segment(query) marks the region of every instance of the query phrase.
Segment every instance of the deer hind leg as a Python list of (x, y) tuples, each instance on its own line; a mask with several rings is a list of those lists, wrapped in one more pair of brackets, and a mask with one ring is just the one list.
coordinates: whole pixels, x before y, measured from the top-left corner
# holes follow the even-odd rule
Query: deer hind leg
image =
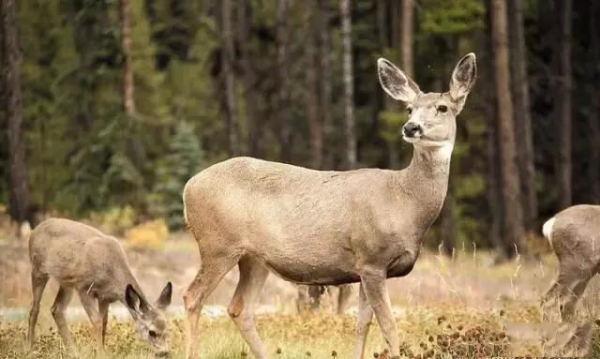
[(84, 288), (78, 291), (81, 303), (89, 318), (92, 328), (95, 337), (99, 348), (102, 349), (102, 316), (99, 311), (98, 305), (98, 301), (92, 296), (88, 292), (87, 288)]
[(201, 267), (185, 293), (183, 298), (187, 316), (187, 335), (186, 358), (190, 359), (194, 359), (198, 357), (198, 324), (203, 302), (214, 290), (218, 284), (231, 268), (239, 261), (239, 257), (235, 256), (229, 256), (213, 257), (205, 255), (202, 258)]
[(355, 354), (355, 359), (362, 359), (364, 356), (365, 345), (373, 315), (373, 310), (370, 305), (367, 298), (362, 284), (361, 283), (359, 293), (359, 304), (357, 322)]
[(34, 268), (32, 271), (31, 279), (32, 287), (32, 300), (30, 309), (29, 314), (29, 320), (28, 337), (29, 347), (32, 348), (34, 343), (35, 335), (35, 328), (38, 319), (40, 307), (40, 302), (45, 288), (49, 278), (47, 274), (40, 273)]
[(552, 310), (558, 308), (562, 321), (569, 321), (573, 318), (577, 302), (583, 293), (587, 285), (594, 274), (593, 270), (587, 268), (586, 263), (572, 263), (561, 263), (559, 267), (559, 274), (557, 280), (543, 297), (542, 304), (544, 319), (547, 320), (551, 317)]
[(253, 316), (254, 306), (258, 298), (268, 276), (269, 272), (262, 264), (249, 258), (243, 258), (239, 263), (240, 277), (235, 293), (228, 307), (228, 313), (235, 323), (257, 359), (266, 359), (267, 355), (256, 330)]
[(51, 312), (58, 329), (59, 334), (61, 337), (65, 346), (70, 348), (72, 345), (72, 341), (70, 333), (66, 319), (65, 314), (67, 307), (71, 300), (73, 293), (73, 289), (65, 287), (61, 285), (58, 292), (54, 303), (51, 308)]
[(569, 286), (567, 291), (560, 296), (564, 299), (561, 302), (561, 317), (563, 321), (569, 321), (573, 319), (575, 312), (576, 305), (588, 284), (592, 276), (586, 275), (576, 279), (573, 283)]
[(385, 281), (387, 276), (384, 270), (368, 269), (361, 274), (361, 284), (370, 305), (375, 315), (383, 334), (383, 336), (389, 348), (392, 358), (399, 357), (399, 339), (397, 331), (396, 324), (392, 311), (391, 304)]

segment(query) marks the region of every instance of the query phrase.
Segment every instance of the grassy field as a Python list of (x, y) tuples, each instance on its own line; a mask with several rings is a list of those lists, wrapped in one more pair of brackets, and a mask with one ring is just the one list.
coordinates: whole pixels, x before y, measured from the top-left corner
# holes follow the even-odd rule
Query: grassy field
[[(388, 285), (401, 338), (403, 352), (407, 357), (450, 358), (457, 356), (471, 358), (495, 356), (540, 356), (542, 335), (536, 327), (540, 322), (539, 297), (548, 288), (556, 273), (556, 261), (550, 253), (542, 253), (538, 259), (520, 260), (493, 266), (493, 253), (462, 249), (451, 260), (432, 253), (423, 253), (412, 273), (407, 277), (388, 280)], [(352, 299), (347, 315), (339, 316), (332, 314), (331, 297), (323, 300), (323, 310), (315, 314), (297, 315), (295, 311), (296, 286), (270, 275), (258, 306), (271, 308), (268, 313), (257, 316), (257, 328), (273, 358), (352, 358), (357, 298)], [(179, 309), (170, 318), (169, 340), (173, 358), (184, 358), (183, 319), (181, 315), (181, 296), (197, 269), (197, 254), (192, 241), (180, 240), (168, 243), (159, 253), (144, 253), (128, 250), (128, 256), (135, 274), (150, 298), (154, 298), (167, 280), (174, 282), (173, 306)], [(32, 353), (27, 350), (25, 334), (27, 329), (26, 316), (3, 322), (0, 314), (0, 358), (30, 358), (49, 359), (71, 357), (62, 346), (49, 311), (57, 286), (51, 282), (43, 299), (36, 345)], [(89, 324), (82, 318), (69, 321), (80, 358), (153, 358), (146, 344), (137, 339), (130, 321), (110, 320), (106, 352), (98, 353), (89, 331)], [(28, 260), (25, 245), (0, 244), (0, 309), (15, 308), (25, 311), (30, 297)], [(202, 332), (199, 338), (201, 359), (252, 358), (234, 323), (226, 316), (205, 316), (201, 318)], [(206, 302), (212, 306), (225, 308), (234, 290), (238, 274), (234, 269)], [(585, 318), (599, 317), (598, 280), (593, 280), (579, 306), (579, 315)], [(386, 358), (381, 352), (385, 345), (375, 321), (369, 336), (366, 358)], [(75, 299), (71, 307), (78, 307)]]
[[(407, 311), (397, 322), (401, 331), (403, 352), (409, 357), (448, 358), (458, 355), (464, 357), (506, 356), (511, 354), (511, 337), (501, 328), (504, 321), (534, 321), (538, 315), (534, 307), (514, 307), (505, 309), (485, 313), (468, 310), (437, 308), (421, 308)], [(258, 318), (258, 329), (274, 358), (351, 358), (354, 339), (354, 319), (351, 315), (339, 316), (323, 313), (314, 315), (271, 315)], [(137, 339), (130, 324), (113, 321), (109, 328), (107, 347), (105, 353), (97, 353), (87, 323), (71, 325), (81, 358), (152, 358), (146, 345)], [(0, 331), (0, 358), (69, 358), (53, 326), (48, 324), (41, 325), (34, 351), (28, 357), (25, 339), (26, 322), (6, 325)], [(225, 359), (246, 357), (249, 351), (234, 325), (227, 317), (210, 321), (204, 318), (202, 322), (201, 350), (202, 358)], [(173, 319), (170, 324), (169, 342), (173, 352), (173, 358), (183, 358), (184, 328), (182, 319)], [(374, 324), (368, 342), (367, 357), (372, 357), (385, 346), (378, 327)], [(537, 348), (526, 348), (529, 354), (539, 354)]]

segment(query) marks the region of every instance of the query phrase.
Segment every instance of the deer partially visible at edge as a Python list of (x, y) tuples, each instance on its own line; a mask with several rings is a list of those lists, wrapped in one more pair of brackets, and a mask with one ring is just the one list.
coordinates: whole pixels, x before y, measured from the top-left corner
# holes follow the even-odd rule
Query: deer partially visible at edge
[(577, 302), (584, 292), (590, 280), (600, 272), (600, 205), (576, 205), (563, 210), (543, 224), (543, 234), (550, 244), (558, 259), (559, 265), (559, 271), (557, 279), (542, 299), (542, 308), (545, 319), (551, 319), (553, 310), (559, 309), (561, 321), (569, 321), (573, 319)]
[(120, 301), (127, 307), (134, 320), (136, 330), (141, 338), (150, 343), (158, 356), (168, 356), (168, 347), (166, 341), (167, 325), (164, 313), (171, 301), (172, 287), (170, 282), (165, 286), (155, 304), (148, 302), (130, 268), (123, 250), (118, 241), (87, 225), (69, 220), (56, 218), (45, 220), (32, 231), (29, 241), (29, 255), (32, 268), (31, 276), (33, 297), (29, 317), (28, 341), (31, 348), (34, 344), (35, 328), (39, 313), (42, 295), (50, 276), (59, 282), (60, 286), (51, 311), (65, 346), (72, 348), (72, 340), (65, 316), (65, 312), (74, 292), (78, 293), (81, 302), (92, 324), (95, 336), (100, 347), (104, 347), (110, 302)]
[(476, 57), (471, 53), (460, 60), (452, 73), (449, 93), (423, 93), (413, 81), (386, 59), (378, 59), (379, 78), (384, 90), (393, 98), (406, 103), (410, 118), (402, 129), (403, 138), (414, 146), (413, 157), (409, 166), (403, 170), (363, 169), (342, 172), (312, 170), (295, 166), (249, 158), (233, 158), (207, 168), (188, 181), (183, 194), (186, 222), (197, 243), (201, 260), (200, 268), (183, 297), (188, 318), (187, 358), (198, 358), (198, 321), (203, 302), (232, 267), (239, 265), (240, 278), (232, 300), (228, 307), (228, 312), (256, 357), (262, 359), (269, 357), (257, 333), (253, 318), (253, 307), (270, 271), (289, 281), (312, 285), (336, 285), (359, 282), (359, 309), (354, 358), (362, 359), (369, 326), (374, 313), (392, 356), (399, 357), (399, 340), (386, 285), (386, 278), (405, 276), (411, 271), (422, 247), (423, 236), (440, 212), (447, 192), (450, 161), (456, 134), (456, 117), (461, 111), (476, 79)]

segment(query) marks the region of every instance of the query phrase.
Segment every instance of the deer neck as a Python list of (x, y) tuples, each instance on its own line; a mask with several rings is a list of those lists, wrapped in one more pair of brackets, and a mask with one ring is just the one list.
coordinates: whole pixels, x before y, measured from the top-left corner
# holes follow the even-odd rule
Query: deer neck
[(447, 192), (450, 166), (450, 160), (454, 143), (449, 141), (448, 143), (442, 146), (434, 147), (428, 147), (414, 146), (413, 156), (410, 165), (397, 173), (398, 183), (397, 187), (400, 192), (401, 198), (412, 200), (416, 202), (418, 208), (422, 209), (424, 215), (432, 217), (432, 221), (436, 218), (443, 204)]
[(127, 270), (124, 270), (121, 275), (115, 277), (115, 282), (111, 289), (111, 296), (122, 303), (126, 305), (125, 294), (127, 285), (131, 284), (137, 293), (145, 299), (144, 295), (140, 286), (138, 282), (131, 271), (127, 267)]

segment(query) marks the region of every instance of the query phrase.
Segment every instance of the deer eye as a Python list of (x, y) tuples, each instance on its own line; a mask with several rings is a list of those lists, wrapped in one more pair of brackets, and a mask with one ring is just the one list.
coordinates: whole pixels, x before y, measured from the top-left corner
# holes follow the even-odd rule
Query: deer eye
[(150, 331), (148, 333), (150, 338), (156, 338), (157, 336), (157, 335), (156, 331), (152, 330), (148, 330)]
[(437, 111), (444, 113), (447, 112), (448, 109), (447, 106), (443, 105), (441, 105), (437, 107)]

